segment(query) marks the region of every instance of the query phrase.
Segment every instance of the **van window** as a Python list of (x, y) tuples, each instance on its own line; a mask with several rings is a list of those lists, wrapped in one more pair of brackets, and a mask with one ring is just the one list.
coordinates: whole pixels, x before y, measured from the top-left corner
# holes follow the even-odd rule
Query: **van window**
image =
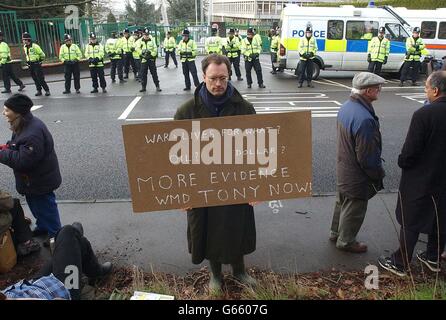
[(358, 40), (360, 39), (365, 40), (370, 40), (377, 35), (379, 23), (375, 21), (347, 21), (346, 28), (346, 40)]
[(405, 29), (399, 24), (393, 23), (388, 23), (385, 25), (386, 29), (386, 37), (391, 41), (405, 42), (409, 35)]
[(327, 30), (328, 30), (327, 35), (327, 39), (337, 40), (341, 40), (343, 39), (344, 27), (344, 22), (341, 20), (329, 20)]
[(446, 22), (440, 22), (439, 27), (438, 38), (441, 39), (446, 39)]
[(434, 39), (436, 34), (437, 22), (433, 21), (423, 21), (421, 24), (421, 32), (420, 37), (423, 39)]

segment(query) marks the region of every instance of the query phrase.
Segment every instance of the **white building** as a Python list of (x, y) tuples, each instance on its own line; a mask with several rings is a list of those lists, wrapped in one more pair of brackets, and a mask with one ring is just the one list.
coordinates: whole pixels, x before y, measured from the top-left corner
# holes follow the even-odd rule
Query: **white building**
[(243, 24), (248, 23), (270, 23), (279, 20), (282, 9), (286, 4), (292, 3), (304, 6), (309, 6), (315, 2), (346, 2), (342, 0), (289, 0), (291, 1), (283, 0), (209, 0), (209, 5), (212, 12), (212, 21), (231, 22)]

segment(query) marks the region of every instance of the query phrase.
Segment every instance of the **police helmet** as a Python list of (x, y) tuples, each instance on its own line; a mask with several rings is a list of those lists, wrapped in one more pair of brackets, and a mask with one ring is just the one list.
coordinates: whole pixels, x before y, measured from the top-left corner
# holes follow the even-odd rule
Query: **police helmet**
[(420, 33), (420, 28), (419, 27), (415, 27), (413, 30), (413, 32)]
[(185, 35), (189, 36), (190, 32), (188, 29), (184, 29), (182, 33), (182, 35)]
[(124, 28), (124, 33), (129, 33), (129, 29), (127, 27), (125, 30)]
[(72, 40), (71, 36), (69, 34), (65, 34), (64, 37), (64, 41)]
[(384, 27), (380, 27), (379, 29), (379, 33), (385, 33), (385, 28)]
[(93, 32), (91, 32), (89, 36), (91, 40), (92, 39), (96, 39), (96, 34)]
[(144, 35), (150, 35), (150, 29), (149, 28), (145, 28), (143, 32)]
[(3, 33), (0, 29), (0, 36), (3, 36)]
[(306, 32), (311, 32), (312, 34), (313, 31), (311, 27), (309, 25), (306, 29)]
[(230, 28), (229, 31), (229, 33), (235, 33), (235, 29), (234, 28)]
[(22, 39), (25, 40), (31, 40), (31, 36), (28, 32), (24, 32), (22, 35)]
[(254, 29), (252, 28), (248, 28), (247, 30), (247, 34), (254, 34)]

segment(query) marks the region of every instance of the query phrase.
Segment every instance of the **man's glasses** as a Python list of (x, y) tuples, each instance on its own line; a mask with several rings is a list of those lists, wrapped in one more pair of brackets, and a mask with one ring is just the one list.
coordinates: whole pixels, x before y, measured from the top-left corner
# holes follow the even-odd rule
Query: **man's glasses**
[(219, 82), (224, 83), (228, 82), (228, 77), (224, 77), (212, 78), (208, 77), (208, 80), (212, 83), (217, 83)]

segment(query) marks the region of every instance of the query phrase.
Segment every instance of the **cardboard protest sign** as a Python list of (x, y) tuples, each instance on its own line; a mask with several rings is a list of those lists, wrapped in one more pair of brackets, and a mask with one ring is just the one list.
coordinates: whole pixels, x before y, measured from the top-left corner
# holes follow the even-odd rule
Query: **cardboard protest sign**
[(311, 111), (224, 117), (125, 125), (122, 126), (133, 208), (133, 212), (157, 211), (184, 208), (194, 208), (303, 197), (311, 195), (312, 163)]

